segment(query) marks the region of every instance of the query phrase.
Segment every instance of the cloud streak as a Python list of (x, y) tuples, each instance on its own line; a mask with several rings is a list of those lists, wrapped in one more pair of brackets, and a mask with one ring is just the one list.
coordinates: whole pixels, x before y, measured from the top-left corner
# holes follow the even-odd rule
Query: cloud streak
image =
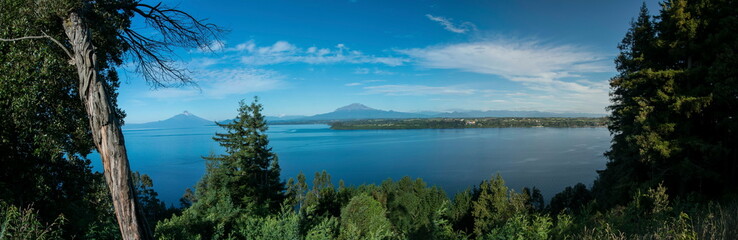
[(455, 25), (452, 21), (452, 19), (442, 17), (438, 16), (434, 16), (430, 14), (426, 14), (425, 16), (432, 21), (436, 22), (442, 25), (447, 30), (451, 32), (458, 33), (462, 34), (471, 31), (476, 31), (477, 29), (475, 25), (469, 22), (464, 22), (458, 25)]
[(365, 90), (364, 94), (381, 94), (393, 96), (411, 96), (434, 95), (470, 95), (476, 93), (477, 91), (473, 89), (462, 88), (449, 86), (436, 86), (414, 85), (401, 84), (399, 85), (389, 85), (369, 86), (362, 88)]
[(241, 68), (238, 69), (200, 70), (193, 72), (193, 79), (198, 83), (198, 87), (166, 88), (149, 91), (145, 96), (156, 99), (222, 99), (234, 95), (240, 95), (248, 93), (259, 92), (277, 89), (285, 85), (282, 76), (272, 71), (257, 69)]
[(400, 50), (398, 52), (405, 54), (416, 60), (419, 65), (430, 68), (451, 69), (457, 69), (470, 72), (499, 75), (510, 78), (515, 77), (553, 77), (557, 78), (574, 76), (571, 73), (594, 72), (609, 72), (608, 66), (602, 62), (607, 59), (584, 49), (569, 45), (557, 45), (543, 44), (533, 41), (496, 40), (444, 45)]
[(231, 51), (238, 51), (243, 54), (240, 58), (241, 62), (248, 65), (271, 65), (285, 63), (327, 64), (343, 63), (362, 64), (382, 64), (390, 66), (399, 66), (404, 64), (409, 60), (391, 56), (381, 56), (367, 55), (359, 51), (350, 49), (345, 44), (338, 44), (334, 47), (330, 48), (319, 48), (314, 46), (306, 48), (299, 47), (286, 41), (278, 41), (271, 45), (267, 46), (258, 46), (252, 41), (238, 45), (234, 48), (230, 48)]
[(560, 104), (569, 104), (564, 102), (584, 102), (597, 107), (589, 109), (599, 112), (608, 104), (608, 88), (607, 81), (590, 81), (585, 79), (585, 75), (596, 73), (611, 72), (613, 67), (609, 64), (610, 59), (602, 55), (574, 45), (559, 45), (542, 43), (538, 41), (496, 39), (464, 43), (441, 45), (419, 48), (397, 50), (408, 56), (419, 66), (432, 69), (452, 69), (469, 72), (499, 76), (510, 81), (517, 82), (531, 90), (545, 92), (555, 96)]

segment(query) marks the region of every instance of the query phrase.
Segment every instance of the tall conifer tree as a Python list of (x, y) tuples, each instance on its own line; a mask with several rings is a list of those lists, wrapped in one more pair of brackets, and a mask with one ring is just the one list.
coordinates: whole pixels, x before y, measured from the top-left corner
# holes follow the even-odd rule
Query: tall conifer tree
[(258, 97), (251, 104), (247, 104), (243, 101), (240, 102), (239, 115), (229, 123), (217, 123), (217, 125), (225, 129), (227, 133), (217, 133), (213, 139), (225, 148), (226, 154), (205, 158), (209, 160), (219, 162), (219, 167), (225, 178), (225, 187), (232, 199), (233, 203), (242, 206), (254, 204), (258, 207), (266, 207), (271, 210), (278, 210), (280, 205), (284, 198), (284, 184), (280, 178), (280, 169), (277, 156), (269, 146), (269, 141), (265, 132), (269, 129), (262, 113), (262, 105), (258, 103)]
[(654, 187), (663, 182), (672, 195), (700, 194), (709, 197), (715, 197), (735, 189), (738, 170), (738, 139), (736, 135), (738, 128), (738, 73), (735, 69), (738, 64), (738, 17), (738, 5), (733, 1), (699, 1), (671, 0), (663, 3), (659, 15), (652, 21), (645, 6), (619, 46), (621, 52), (616, 61), (619, 74), (611, 80), (612, 114), (609, 127), (613, 137), (613, 146), (606, 154), (610, 161), (593, 188), (599, 202), (609, 206), (627, 201), (636, 191)]

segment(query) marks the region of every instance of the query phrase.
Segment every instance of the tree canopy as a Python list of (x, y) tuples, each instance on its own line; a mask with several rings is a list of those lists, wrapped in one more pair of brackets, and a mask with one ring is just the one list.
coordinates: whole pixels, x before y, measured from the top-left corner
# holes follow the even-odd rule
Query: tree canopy
[(674, 0), (662, 3), (662, 10), (655, 18), (650, 15), (644, 4), (637, 19), (633, 21), (619, 48), (621, 52), (615, 61), (619, 74), (611, 79), (612, 101), (609, 129), (613, 135), (613, 145), (606, 155), (610, 160), (595, 186), (595, 191), (601, 203), (609, 205), (627, 202), (628, 198), (638, 190), (654, 187), (662, 182), (675, 195), (697, 194), (710, 199), (735, 190), (738, 174), (738, 115), (738, 84), (735, 65), (738, 61), (738, 35), (735, 3), (731, 1), (696, 1)]
[(277, 155), (272, 152), (266, 132), (268, 128), (267, 124), (261, 112), (263, 107), (258, 102), (257, 97), (250, 105), (241, 100), (238, 117), (227, 123), (216, 123), (226, 131), (226, 133), (217, 133), (213, 139), (225, 148), (225, 154), (217, 156), (205, 157), (209, 161), (216, 162), (219, 172), (223, 177), (226, 190), (230, 195), (234, 203), (240, 206), (245, 206), (251, 204), (271, 210), (278, 210), (283, 198), (284, 184), (280, 178), (280, 170)]

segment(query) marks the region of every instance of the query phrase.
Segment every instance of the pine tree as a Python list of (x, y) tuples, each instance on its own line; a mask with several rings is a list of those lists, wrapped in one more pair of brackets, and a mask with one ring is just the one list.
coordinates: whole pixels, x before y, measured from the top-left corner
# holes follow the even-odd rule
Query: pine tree
[[(646, 164), (642, 161), (644, 149), (639, 146), (646, 139), (654, 140), (658, 135), (652, 135), (648, 133), (649, 128), (646, 121), (654, 107), (650, 101), (653, 94), (653, 88), (658, 87), (658, 84), (652, 84), (644, 73), (657, 66), (651, 60), (655, 58), (655, 37), (656, 31), (645, 3), (642, 6), (637, 20), (631, 22), (631, 26), (618, 48), (622, 51), (615, 61), (619, 74), (611, 80), (611, 100), (613, 104), (607, 108), (612, 111), (608, 128), (613, 135), (612, 148), (605, 154), (609, 159), (606, 170), (600, 173), (600, 177), (595, 183), (594, 189), (598, 192), (599, 198), (604, 205), (611, 205), (617, 202), (625, 202), (638, 186), (638, 184), (646, 180)], [(640, 136), (650, 136), (651, 138)]]
[(217, 133), (213, 139), (225, 148), (226, 154), (204, 158), (210, 161), (218, 162), (219, 169), (225, 178), (225, 189), (231, 197), (234, 204), (243, 207), (252, 205), (258, 208), (264, 207), (272, 211), (279, 210), (279, 205), (283, 202), (285, 186), (280, 177), (280, 169), (277, 156), (268, 145), (269, 141), (265, 132), (269, 129), (262, 113), (262, 105), (258, 103), (256, 96), (251, 104), (247, 104), (243, 101), (240, 102), (239, 115), (229, 123), (217, 123), (217, 125), (225, 129), (227, 133)]
[(671, 0), (663, 3), (659, 15), (652, 20), (644, 6), (620, 45), (621, 52), (616, 61), (619, 74), (611, 80), (612, 114), (609, 128), (613, 136), (613, 145), (606, 155), (609, 159), (606, 170), (602, 171), (593, 188), (599, 203), (609, 206), (624, 203), (637, 191), (655, 187), (662, 181), (672, 196), (696, 193), (709, 197), (716, 197), (733, 190), (738, 179), (738, 135), (738, 72), (735, 67), (738, 62), (738, 33), (738, 5), (733, 1), (701, 1)]
[(308, 188), (306, 181), (306, 177), (301, 170), (297, 177), (297, 181), (294, 180), (294, 178), (290, 178), (287, 183), (287, 196), (288, 200), (287, 203), (296, 208), (301, 209), (305, 201), (306, 196)]
[(477, 190), (478, 192), (478, 198), (472, 204), (472, 215), (474, 218), (474, 233), (477, 237), (481, 237), (495, 228), (502, 226), (505, 222), (516, 214), (521, 212), (526, 211), (525, 200), (525, 196), (509, 190), (501, 176), (498, 174), (490, 179), (482, 182)]

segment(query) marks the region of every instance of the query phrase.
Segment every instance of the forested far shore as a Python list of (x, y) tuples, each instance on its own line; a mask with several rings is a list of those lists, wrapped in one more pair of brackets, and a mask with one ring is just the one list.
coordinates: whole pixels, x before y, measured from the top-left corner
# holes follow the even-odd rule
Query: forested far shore
[(608, 122), (608, 118), (562, 118), (558, 117), (544, 118), (523, 118), (513, 117), (505, 118), (491, 117), (489, 118), (435, 118), (429, 119), (425, 118), (421, 119), (382, 119), (360, 120), (353, 120), (329, 122), (331, 129), (340, 130), (381, 129), (448, 129), (471, 128), (521, 128), (542, 127), (565, 128), (598, 127), (606, 127)]

